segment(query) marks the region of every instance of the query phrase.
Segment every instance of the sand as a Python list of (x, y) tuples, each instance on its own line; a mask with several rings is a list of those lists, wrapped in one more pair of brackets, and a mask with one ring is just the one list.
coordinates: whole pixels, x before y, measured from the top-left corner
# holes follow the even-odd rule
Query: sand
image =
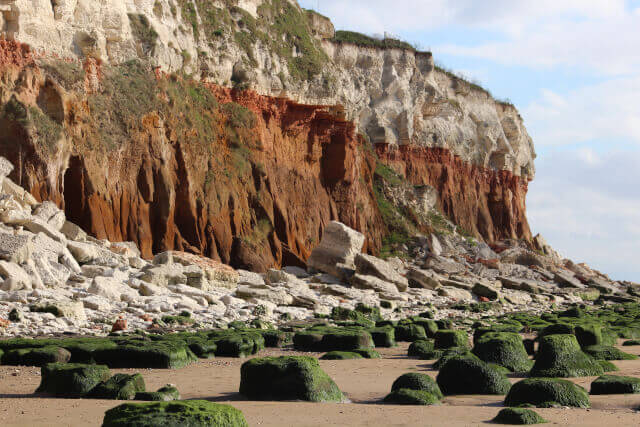
[[(176, 384), (184, 399), (203, 399), (230, 404), (243, 411), (250, 426), (462, 426), (485, 425), (502, 407), (503, 396), (464, 396), (446, 397), (441, 405), (428, 407), (384, 405), (379, 403), (388, 392), (393, 381), (404, 372), (424, 372), (434, 377), (438, 372), (431, 369), (432, 362), (406, 358), (407, 343), (391, 349), (378, 349), (384, 358), (371, 360), (319, 361), (352, 403), (326, 404), (298, 402), (259, 402), (247, 401), (238, 394), (240, 366), (245, 360), (241, 359), (221, 358), (203, 361), (178, 370), (113, 370), (113, 372), (142, 372), (149, 390), (154, 390), (167, 383)], [(64, 399), (46, 398), (32, 395), (40, 381), (40, 368), (0, 366), (0, 426), (100, 426), (105, 411), (123, 402), (83, 399)], [(640, 405), (640, 395), (623, 395), (592, 396), (592, 409), (536, 409), (542, 416), (556, 425), (605, 426), (627, 426), (640, 425), (640, 414), (632, 409)], [(614, 362), (621, 370), (614, 374), (640, 377), (640, 360)], [(265, 350), (259, 356), (301, 354), (288, 350)], [(593, 378), (577, 378), (572, 380), (588, 389)], [(639, 347), (620, 347), (631, 354), (640, 354)], [(513, 383), (521, 378), (512, 378)]]

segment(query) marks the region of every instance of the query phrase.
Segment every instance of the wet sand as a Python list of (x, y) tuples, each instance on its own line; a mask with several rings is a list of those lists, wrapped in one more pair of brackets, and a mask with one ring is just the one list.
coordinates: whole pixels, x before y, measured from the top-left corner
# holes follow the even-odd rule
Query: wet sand
[[(431, 369), (432, 362), (406, 358), (407, 343), (402, 343), (399, 347), (379, 350), (384, 358), (370, 360), (320, 361), (321, 366), (335, 381), (351, 403), (325, 404), (298, 402), (258, 402), (245, 400), (238, 393), (241, 365), (246, 359), (219, 358), (199, 362), (178, 370), (111, 370), (115, 372), (141, 372), (145, 379), (148, 390), (154, 390), (167, 383), (177, 384), (183, 399), (203, 399), (229, 404), (243, 411), (249, 425), (254, 426), (461, 426), (486, 425), (501, 409), (504, 396), (481, 396), (477, 395), (445, 397), (440, 405), (427, 407), (386, 405), (380, 403), (397, 377), (406, 372), (423, 372), (435, 377), (438, 372)], [(124, 402), (86, 399), (59, 399), (32, 395), (40, 381), (40, 368), (0, 366), (0, 426), (100, 426), (105, 411)], [(539, 414), (556, 425), (604, 426), (629, 426), (640, 425), (640, 413), (632, 409), (640, 405), (640, 394), (591, 396), (592, 409), (536, 409)], [(640, 360), (612, 362), (621, 369), (613, 374), (640, 377)], [(292, 351), (266, 349), (259, 356), (303, 354)], [(594, 377), (570, 379), (588, 389)], [(640, 346), (619, 348), (633, 354), (640, 355)], [(512, 383), (521, 379), (514, 377)]]

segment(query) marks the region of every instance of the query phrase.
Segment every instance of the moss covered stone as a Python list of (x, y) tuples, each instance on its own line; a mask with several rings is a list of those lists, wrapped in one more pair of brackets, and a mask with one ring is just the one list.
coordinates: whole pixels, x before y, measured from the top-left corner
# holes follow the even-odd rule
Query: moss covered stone
[(243, 332), (234, 330), (228, 331), (219, 331), (213, 333), (208, 337), (216, 343), (216, 356), (223, 357), (246, 357), (250, 355), (257, 354), (265, 345), (265, 340), (262, 335), (256, 332)]
[(408, 349), (408, 357), (417, 357), (423, 360), (432, 360), (439, 353), (435, 349), (435, 343), (433, 339), (426, 340), (418, 340), (411, 343)]
[(392, 385), (391, 390), (392, 391), (403, 389), (407, 389), (418, 390), (430, 393), (440, 399), (444, 396), (443, 395), (437, 383), (429, 375), (420, 373), (406, 373), (397, 378)]
[(633, 340), (628, 340), (622, 343), (624, 344), (621, 345), (626, 346), (636, 346), (640, 345), (640, 340), (635, 339)]
[(363, 357), (361, 354), (354, 352), (336, 351), (332, 351), (323, 355), (320, 359), (325, 360), (339, 360), (358, 359), (362, 359)]
[(262, 400), (301, 400), (317, 402), (338, 402), (343, 401), (344, 397), (333, 380), (321, 369), (317, 360), (311, 357), (298, 356), (255, 358), (244, 363), (241, 368), (241, 374), (240, 393), (251, 399)]
[(147, 401), (171, 401), (180, 399), (180, 395), (178, 389), (174, 386), (169, 384), (160, 388), (154, 392), (145, 392), (147, 391), (137, 392), (135, 395), (134, 400)]
[(104, 364), (112, 368), (141, 368), (172, 369), (181, 368), (197, 360), (197, 358), (190, 349), (184, 342), (158, 341), (160, 342), (141, 342), (136, 344), (130, 343), (118, 346), (114, 348), (98, 349), (91, 354), (97, 363)]
[(640, 393), (640, 378), (629, 377), (625, 376), (603, 375), (598, 378), (591, 383), (591, 389), (590, 394), (594, 395), (605, 394), (636, 394)]
[(441, 400), (436, 396), (426, 391), (402, 388), (400, 389), (394, 390), (384, 398), (384, 403), (403, 405), (422, 405), (426, 406), (436, 404)]
[(41, 382), (36, 392), (41, 392), (64, 397), (80, 397), (85, 395), (100, 383), (109, 379), (111, 375), (108, 367), (103, 365), (92, 365), (65, 363), (52, 363), (46, 365), (41, 368)]
[(293, 337), (294, 346), (295, 350), (306, 351), (326, 352), (331, 351), (349, 351), (366, 348), (373, 348), (374, 344), (371, 334), (365, 330), (357, 327), (341, 328), (317, 327), (298, 332)]
[(489, 363), (494, 363), (505, 367), (514, 372), (527, 372), (532, 368), (532, 363), (529, 359), (521, 338), (519, 334), (507, 332), (490, 332), (481, 336), (473, 349), (473, 353), (482, 360)]
[(382, 327), (378, 327), (367, 330), (371, 334), (375, 347), (392, 347), (396, 346), (395, 331), (393, 327), (389, 326)]
[(65, 363), (70, 361), (71, 357), (71, 353), (67, 350), (63, 348), (54, 346), (47, 346), (39, 348), (24, 348), (9, 350), (1, 357), (2, 364), (7, 365), (34, 366), (43, 366), (49, 363)]
[(94, 387), (88, 395), (88, 397), (99, 399), (128, 400), (135, 399), (136, 393), (145, 391), (145, 383), (141, 374), (130, 374), (119, 373), (114, 375), (110, 378)]
[(597, 376), (604, 373), (603, 369), (593, 358), (581, 351), (580, 347), (574, 335), (561, 334), (559, 335), (549, 335), (542, 338), (539, 350), (536, 356), (536, 360), (534, 365), (530, 372), (530, 376), (535, 377), (566, 377)]
[(437, 360), (433, 365), (433, 369), (439, 370), (451, 359), (455, 357), (461, 356), (473, 358), (481, 360), (476, 356), (466, 347), (453, 347), (448, 349), (442, 350), (435, 350), (434, 356), (439, 356)]
[(471, 357), (458, 356), (451, 359), (442, 367), (437, 377), (437, 382), (441, 390), (445, 395), (464, 394), (504, 394), (509, 391), (511, 384), (505, 375), (486, 363)]
[(454, 347), (469, 347), (469, 338), (466, 332), (461, 330), (438, 330), (435, 335), (435, 349), (446, 349)]
[(353, 351), (353, 352), (358, 354), (367, 359), (377, 359), (381, 358), (381, 355), (376, 351), (372, 349), (357, 349)]
[(524, 408), (503, 408), (492, 421), (497, 424), (524, 425), (530, 425), (534, 424), (547, 423), (548, 421), (543, 418), (533, 410)]
[(435, 320), (420, 317), (412, 318), (412, 323), (423, 327), (428, 338), (433, 338), (438, 330), (438, 326)]
[(586, 347), (582, 350), (587, 354), (598, 360), (635, 360), (639, 358), (635, 355), (624, 352), (612, 346), (596, 345)]
[(290, 340), (290, 335), (285, 332), (277, 330), (267, 329), (269, 330), (259, 330), (258, 333), (260, 333), (264, 339), (265, 343), (265, 347), (274, 348), (280, 348), (287, 344)]
[(210, 426), (241, 427), (249, 427), (242, 412), (228, 405), (218, 404), (201, 400), (143, 403), (129, 403), (118, 406), (106, 412), (103, 421), (103, 427), (136, 427), (179, 426), (201, 427)]
[(422, 339), (426, 339), (427, 337), (424, 327), (416, 324), (410, 323), (406, 323), (402, 324), (398, 324), (395, 328), (395, 337), (397, 341), (411, 342)]
[(548, 406), (553, 403), (563, 406), (567, 406), (585, 408), (590, 408), (590, 403), (589, 396), (585, 389), (569, 381), (560, 379), (550, 378), (530, 378), (515, 383), (511, 388), (505, 399), (505, 406), (519, 406), (528, 404), (540, 407)]

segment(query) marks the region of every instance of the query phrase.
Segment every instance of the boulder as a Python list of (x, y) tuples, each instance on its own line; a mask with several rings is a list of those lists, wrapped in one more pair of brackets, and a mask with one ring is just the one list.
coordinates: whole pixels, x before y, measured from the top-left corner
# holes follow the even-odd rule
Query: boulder
[(32, 288), (32, 278), (20, 265), (2, 260), (0, 260), (0, 275), (5, 281), (0, 285), (0, 289), (7, 291), (12, 291)]
[(14, 167), (12, 163), (8, 160), (5, 158), (0, 156), (0, 181), (8, 176), (13, 171)]
[(554, 280), (560, 287), (565, 288), (586, 288), (571, 272), (559, 270), (554, 272)]
[(393, 391), (403, 389), (417, 390), (430, 393), (440, 399), (444, 396), (443, 395), (435, 380), (432, 379), (429, 375), (421, 373), (406, 373), (397, 378), (392, 385), (391, 390)]
[(469, 338), (466, 332), (462, 330), (438, 330), (435, 334), (435, 349), (446, 349), (454, 347), (469, 347)]
[(592, 357), (597, 360), (634, 360), (638, 359), (638, 356), (624, 352), (612, 346), (598, 345), (593, 345), (591, 346), (583, 347), (584, 352)]
[(241, 368), (240, 393), (249, 399), (262, 400), (299, 400), (317, 402), (342, 402), (345, 398), (334, 382), (320, 367), (317, 360), (311, 357), (297, 356), (255, 358), (244, 363)]
[(527, 372), (531, 369), (532, 363), (529, 359), (521, 338), (519, 334), (510, 332), (487, 332), (478, 339), (473, 349), (473, 353), (485, 362), (497, 364), (505, 367), (514, 372)]
[(590, 394), (594, 395), (607, 394), (640, 394), (640, 378), (610, 375), (604, 375), (599, 377), (591, 383), (591, 387)]
[(452, 287), (443, 286), (437, 290), (439, 296), (448, 297), (457, 300), (465, 301), (469, 301), (473, 299), (472, 295), (469, 291)]
[(585, 389), (569, 381), (560, 379), (550, 378), (528, 378), (514, 384), (509, 391), (504, 402), (506, 406), (533, 405), (539, 407), (549, 407), (555, 405), (584, 408), (590, 408), (590, 403), (589, 396)]
[(331, 221), (324, 229), (322, 238), (320, 243), (312, 252), (307, 262), (307, 266), (311, 269), (327, 273), (339, 278), (343, 277), (346, 269), (355, 269), (354, 258), (362, 249), (365, 240), (364, 235), (354, 230), (339, 222)]
[(494, 367), (486, 363), (474, 358), (462, 356), (458, 356), (452, 358), (443, 365), (437, 377), (437, 382), (441, 390), (445, 395), (464, 394), (506, 394), (511, 387), (510, 381), (504, 374)]
[(391, 282), (396, 286), (398, 291), (406, 291), (408, 287), (408, 280), (397, 272), (391, 263), (367, 254), (357, 254), (354, 261), (357, 273), (361, 275), (368, 275), (377, 277), (387, 282)]
[(120, 373), (113, 376), (107, 380), (99, 384), (91, 390), (87, 397), (98, 399), (125, 400), (131, 400), (135, 398), (137, 393), (145, 391), (145, 383), (141, 374), (128, 374)]
[(410, 287), (418, 287), (426, 289), (430, 289), (435, 290), (442, 286), (441, 280), (441, 276), (432, 271), (420, 269), (414, 267), (408, 268), (407, 277)]
[(178, 390), (174, 385), (168, 384), (158, 389), (156, 392), (147, 392), (145, 391), (136, 393), (134, 399), (140, 401), (172, 401), (180, 399), (180, 395)]
[(503, 408), (492, 421), (493, 423), (497, 424), (520, 425), (531, 425), (549, 422), (543, 418), (533, 410), (524, 408)]
[(12, 181), (6, 177), (1, 180), (1, 193), (9, 195), (20, 204), (23, 208), (28, 209), (38, 204), (37, 200), (27, 191), (23, 189), (20, 185), (16, 184)]
[(6, 351), (2, 358), (2, 364), (7, 365), (30, 366), (37, 366), (41, 367), (46, 365), (49, 363), (67, 363), (71, 358), (71, 353), (67, 350), (63, 348), (51, 345), (38, 348), (20, 348)]
[(160, 426), (188, 426), (197, 427), (214, 426), (237, 427), (249, 427), (241, 411), (229, 405), (219, 404), (203, 400), (185, 400), (181, 401), (143, 403), (126, 403), (106, 411), (101, 427)]
[(49, 225), (59, 232), (61, 230), (66, 220), (66, 215), (65, 217), (64, 211), (60, 210), (53, 202), (49, 201), (45, 201), (38, 205), (37, 205), (33, 211), (33, 216), (41, 220)]
[(377, 277), (373, 276), (359, 274), (355, 274), (350, 281), (353, 287), (360, 289), (369, 289), (373, 290), (380, 295), (381, 298), (392, 300), (401, 300), (402, 298), (396, 286), (392, 283), (383, 280)]
[(480, 282), (476, 282), (472, 288), (472, 292), (476, 295), (480, 297), (485, 297), (491, 300), (497, 300), (501, 294), (497, 291), (494, 287), (484, 283)]
[(30, 307), (31, 312), (45, 312), (54, 314), (57, 317), (62, 317), (79, 321), (86, 321), (86, 314), (84, 308), (84, 304), (80, 301), (47, 300), (35, 304)]
[(85, 241), (87, 238), (87, 233), (83, 231), (80, 227), (73, 223), (68, 221), (65, 221), (60, 231), (64, 234), (67, 239), (73, 241)]
[(339, 360), (360, 359), (365, 358), (360, 354), (355, 352), (339, 351), (332, 351), (323, 355), (320, 359), (323, 360)]
[(398, 324), (394, 329), (395, 331), (395, 337), (397, 341), (404, 341), (413, 342), (419, 340), (423, 340), (427, 338), (426, 332), (423, 326), (411, 323), (406, 323), (402, 324)]
[(14, 263), (21, 264), (27, 261), (31, 256), (33, 249), (32, 243), (33, 235), (25, 233), (24, 234), (4, 233), (0, 233), (0, 259)]
[(192, 266), (197, 268), (203, 273), (199, 280), (194, 280), (186, 283), (203, 290), (209, 290), (219, 287), (233, 289), (237, 286), (239, 278), (239, 274), (231, 267), (215, 260), (197, 255), (179, 251), (169, 251), (158, 254), (154, 258), (153, 263), (157, 265), (166, 265), (177, 264), (186, 267)]
[(540, 341), (539, 349), (537, 354), (535, 363), (529, 375), (533, 377), (572, 377), (595, 376), (604, 374), (603, 369), (596, 361), (586, 354), (582, 352), (575, 336), (567, 334), (545, 335)]
[(239, 285), (234, 293), (236, 297), (247, 300), (255, 299), (259, 299), (271, 302), (278, 305), (291, 305), (295, 299), (283, 288), (257, 288), (244, 285)]
[(400, 405), (420, 405), (425, 406), (437, 404), (439, 401), (438, 397), (430, 393), (425, 391), (402, 388), (403, 389), (392, 390), (384, 399), (385, 403)]
[(109, 379), (111, 375), (107, 366), (101, 365), (92, 365), (69, 363), (51, 363), (41, 367), (41, 382), (36, 392), (41, 392), (64, 397), (80, 397), (84, 396), (92, 390), (98, 384)]
[(441, 274), (452, 274), (461, 273), (465, 271), (465, 266), (448, 258), (440, 256), (434, 256), (428, 258), (425, 262), (423, 266), (426, 269), (431, 269)]

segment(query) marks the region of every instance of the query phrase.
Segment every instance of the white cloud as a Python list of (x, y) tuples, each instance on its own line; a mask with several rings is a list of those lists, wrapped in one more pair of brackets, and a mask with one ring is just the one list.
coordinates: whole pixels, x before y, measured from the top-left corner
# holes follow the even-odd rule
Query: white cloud
[[(551, 245), (575, 261), (584, 261), (620, 280), (631, 280), (640, 281), (640, 264), (636, 261), (640, 250), (640, 227), (638, 223), (640, 208), (640, 191), (637, 187), (640, 177), (637, 166), (640, 162), (640, 151), (619, 152), (601, 155), (588, 154), (585, 162), (585, 149), (569, 151), (556, 151), (543, 156), (537, 163), (538, 173), (536, 180), (531, 183), (527, 200), (529, 220), (533, 231), (542, 233)], [(593, 163), (591, 156), (599, 160)]]
[(522, 113), (529, 131), (537, 145), (564, 145), (596, 140), (605, 141), (622, 141), (640, 145), (640, 75), (634, 77), (609, 80), (596, 85), (584, 87), (562, 95), (546, 90), (542, 92), (541, 98), (522, 109)]

